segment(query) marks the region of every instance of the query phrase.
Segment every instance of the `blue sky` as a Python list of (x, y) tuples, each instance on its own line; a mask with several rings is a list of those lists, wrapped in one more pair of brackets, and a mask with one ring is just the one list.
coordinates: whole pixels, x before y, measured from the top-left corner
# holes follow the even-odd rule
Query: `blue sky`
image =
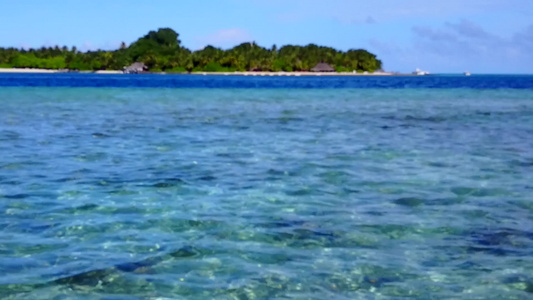
[(128, 44), (150, 31), (162, 27), (170, 27), (178, 32), (183, 46), (196, 50), (208, 44), (224, 48), (230, 47), (242, 42), (253, 41), (264, 46), (313, 43), (345, 50), (352, 48), (363, 48), (378, 55), (383, 62), (386, 70), (408, 72), (418, 68), (437, 73), (444, 73), (469, 71), (475, 73), (533, 73), (533, 0), (286, 0), (155, 0), (149, 1), (127, 0), (46, 0), (4, 0), (2, 4), (3, 15), (0, 19), (0, 47), (35, 47), (61, 45), (75, 46), (82, 50), (105, 49), (116, 49), (122, 40)]

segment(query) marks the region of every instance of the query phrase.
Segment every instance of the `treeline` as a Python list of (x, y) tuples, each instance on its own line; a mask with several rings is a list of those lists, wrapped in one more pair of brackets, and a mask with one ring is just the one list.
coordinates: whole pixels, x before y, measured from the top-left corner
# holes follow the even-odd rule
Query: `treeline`
[(287, 45), (278, 49), (275, 45), (268, 49), (253, 43), (244, 43), (228, 50), (224, 50), (210, 46), (194, 52), (182, 46), (177, 33), (169, 28), (162, 28), (156, 31), (151, 31), (145, 36), (140, 38), (128, 47), (123, 42), (119, 50), (112, 51), (99, 51), (80, 52), (74, 47), (60, 46), (28, 50), (11, 48), (0, 48), (0, 67), (19, 68), (32, 68), (86, 70), (120, 70), (134, 62), (144, 62), (150, 71), (183, 72), (205, 71), (210, 72), (253, 71), (308, 71), (318, 63), (323, 62), (330, 64), (338, 72), (367, 71), (372, 72), (382, 68), (382, 63), (374, 54), (361, 49), (344, 52), (333, 48), (314, 45), (300, 46)]

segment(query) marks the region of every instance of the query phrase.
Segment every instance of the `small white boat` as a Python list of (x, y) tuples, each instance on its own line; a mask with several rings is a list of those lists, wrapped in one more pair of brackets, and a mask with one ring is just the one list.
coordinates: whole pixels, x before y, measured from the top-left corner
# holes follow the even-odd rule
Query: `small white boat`
[(413, 74), (416, 75), (421, 76), (428, 75), (431, 74), (427, 71), (424, 71), (417, 68)]
[(466, 76), (470, 76), (471, 74), (471, 73), (467, 71), (468, 72), (464, 72), (465, 77)]

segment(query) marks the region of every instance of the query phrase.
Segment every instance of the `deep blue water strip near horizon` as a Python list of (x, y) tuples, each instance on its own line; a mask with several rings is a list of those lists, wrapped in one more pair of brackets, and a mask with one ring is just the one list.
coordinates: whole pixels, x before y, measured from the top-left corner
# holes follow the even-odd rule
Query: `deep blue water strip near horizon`
[(38, 74), (0, 73), (0, 87), (16, 86), (25, 87), (104, 87), (127, 88), (139, 87), (144, 88), (232, 88), (239, 89), (274, 88), (325, 89), (330, 88), (341, 89), (352, 88), (365, 89), (369, 88), (402, 89), (413, 89), (422, 88), (437, 89), (460, 88), (483, 89), (533, 89), (533, 75), (475, 75), (471, 76), (455, 75), (405, 76), (278, 76), (202, 75), (174, 75), (140, 74), (129, 75), (121, 74), (98, 74), (76, 73)]

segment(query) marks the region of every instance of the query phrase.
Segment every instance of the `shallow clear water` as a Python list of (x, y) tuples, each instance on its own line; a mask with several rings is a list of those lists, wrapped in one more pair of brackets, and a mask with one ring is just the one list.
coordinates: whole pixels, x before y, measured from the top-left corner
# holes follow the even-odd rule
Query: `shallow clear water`
[(533, 294), (533, 89), (217, 89), (2, 87), (0, 95), (0, 298), (13, 299), (394, 299), (406, 297), (425, 299), (526, 299)]

